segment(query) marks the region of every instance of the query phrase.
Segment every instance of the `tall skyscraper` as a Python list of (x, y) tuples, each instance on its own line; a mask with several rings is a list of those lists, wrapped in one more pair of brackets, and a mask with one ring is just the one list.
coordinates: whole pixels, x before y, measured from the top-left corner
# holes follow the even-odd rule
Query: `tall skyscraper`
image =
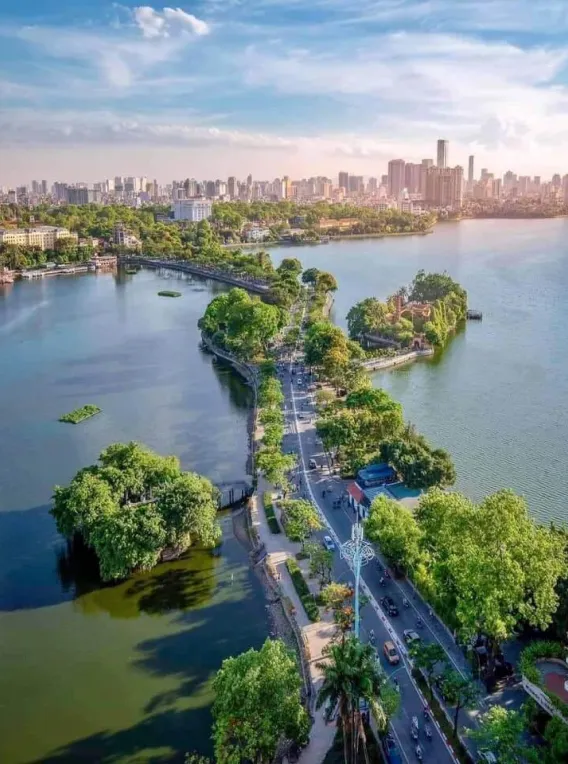
[(448, 141), (440, 138), (437, 142), (437, 167), (441, 168), (445, 168), (447, 166), (448, 156)]
[(420, 181), (422, 166), (421, 164), (413, 163), (407, 163), (405, 166), (405, 187), (410, 194), (415, 194), (420, 192)]
[(231, 199), (235, 199), (237, 195), (237, 182), (236, 177), (232, 176), (228, 178), (228, 193)]
[(346, 172), (339, 172), (339, 187), (343, 187), (345, 190), (349, 190), (349, 174)]
[(426, 190), (425, 197), (428, 202), (436, 206), (443, 207), (461, 207), (463, 198), (463, 168), (459, 166), (452, 168), (429, 167), (427, 171)]
[(468, 162), (468, 181), (471, 185), (474, 179), (474, 156), (470, 154)]
[(390, 195), (397, 198), (405, 186), (405, 162), (402, 158), (389, 161), (388, 166), (388, 190)]

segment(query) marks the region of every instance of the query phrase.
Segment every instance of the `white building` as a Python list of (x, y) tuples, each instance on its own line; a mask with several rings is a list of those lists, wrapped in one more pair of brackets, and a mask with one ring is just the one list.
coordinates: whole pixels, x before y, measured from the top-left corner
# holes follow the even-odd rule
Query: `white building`
[(205, 199), (182, 199), (174, 202), (172, 206), (175, 220), (183, 220), (192, 222), (196, 222), (210, 218), (212, 213), (212, 202)]

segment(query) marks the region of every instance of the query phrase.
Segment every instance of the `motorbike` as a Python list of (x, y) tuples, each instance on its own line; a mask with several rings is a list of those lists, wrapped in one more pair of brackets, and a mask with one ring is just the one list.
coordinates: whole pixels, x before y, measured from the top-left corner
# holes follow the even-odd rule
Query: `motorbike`
[(423, 625), (423, 621), (421, 617), (418, 617), (416, 623), (416, 624), (418, 628), (422, 628), (424, 624)]
[(403, 598), (403, 605), (405, 608), (409, 608), (410, 606), (410, 605), (409, 601), (405, 598)]
[(418, 760), (418, 761), (422, 761), (423, 759), (423, 753), (421, 748), (418, 744), (415, 748), (415, 753)]
[(374, 632), (370, 632), (369, 635), (369, 640), (370, 644), (374, 646), (376, 641), (376, 638)]
[(427, 723), (426, 722), (425, 729), (425, 733), (426, 737), (430, 742), (432, 739), (432, 730), (431, 726)]

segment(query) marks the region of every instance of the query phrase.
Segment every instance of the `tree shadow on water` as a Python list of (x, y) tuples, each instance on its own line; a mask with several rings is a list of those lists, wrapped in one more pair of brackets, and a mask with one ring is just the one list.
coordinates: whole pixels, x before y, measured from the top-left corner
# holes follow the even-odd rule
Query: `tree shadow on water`
[(197, 750), (204, 755), (211, 755), (211, 745), (207, 735), (211, 725), (210, 711), (207, 707), (186, 711), (170, 710), (148, 716), (141, 722), (133, 727), (116, 732), (106, 730), (72, 742), (53, 751), (29, 764), (72, 764), (76, 762), (104, 764), (173, 764), (182, 764), (185, 751)]
[(193, 569), (186, 567), (176, 567), (174, 563), (166, 564), (169, 568), (161, 572), (137, 580), (125, 591), (126, 597), (137, 597), (139, 610), (149, 614), (164, 614), (172, 611), (193, 609), (205, 604), (210, 600), (214, 593), (216, 581), (215, 570), (211, 569), (206, 571)]

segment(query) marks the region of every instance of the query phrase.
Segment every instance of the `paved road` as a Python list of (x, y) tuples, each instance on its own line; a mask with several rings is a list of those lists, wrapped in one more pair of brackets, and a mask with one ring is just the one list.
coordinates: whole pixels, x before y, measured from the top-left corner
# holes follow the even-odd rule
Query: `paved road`
[[(379, 586), (380, 573), (372, 562), (364, 571), (363, 587), (370, 597), (370, 603), (362, 610), (361, 627), (361, 639), (368, 638), (369, 631), (374, 630), (380, 660), (386, 675), (397, 678), (401, 694), (401, 709), (392, 723), (393, 733), (399, 744), (403, 760), (407, 762), (416, 762), (415, 743), (410, 736), (411, 718), (417, 715), (420, 727), (419, 740), (424, 756), (423, 761), (444, 764), (456, 760), (436, 726), (432, 724), (433, 736), (429, 742), (424, 734), (423, 701), (409, 673), (402, 633), (403, 628), (415, 628), (416, 620), (410, 611), (404, 611), (400, 598), (397, 603), (402, 610), (396, 624), (385, 617), (377, 601), (385, 592), (392, 596), (396, 585), (392, 582), (388, 585), (389, 592)], [(320, 465), (322, 461), (321, 446), (317, 440), (313, 423), (314, 411), (311, 397), (304, 388), (298, 389), (288, 368), (282, 378), (286, 402), (287, 433), (284, 442), (284, 451), (293, 450), (299, 451), (299, 494), (311, 499), (319, 509), (332, 531), (332, 535), (342, 544), (350, 538), (353, 517), (347, 508), (333, 509), (332, 500), (344, 493), (344, 485), (341, 480), (320, 469), (314, 472), (307, 470), (309, 459), (315, 457)], [(398, 645), (402, 660), (397, 668), (387, 663), (381, 650), (385, 640), (393, 640)], [(333, 572), (335, 581), (353, 582), (353, 575), (348, 565), (337, 552)], [(331, 492), (323, 500), (320, 494), (324, 488)]]

